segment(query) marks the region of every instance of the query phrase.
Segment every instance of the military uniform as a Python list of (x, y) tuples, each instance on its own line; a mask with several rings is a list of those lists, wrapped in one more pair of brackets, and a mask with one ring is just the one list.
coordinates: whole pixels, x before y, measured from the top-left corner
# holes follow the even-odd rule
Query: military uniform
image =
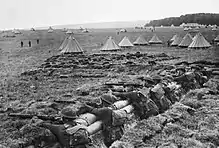
[(108, 147), (115, 141), (120, 139), (122, 137), (124, 130), (124, 123), (126, 122), (127, 118), (127, 112), (124, 110), (113, 110), (113, 109), (108, 107), (98, 108), (94, 108), (88, 105), (86, 105), (82, 107), (83, 112), (79, 112), (81, 113), (84, 114), (82, 113), (88, 112), (94, 114), (97, 118), (97, 120), (101, 120), (103, 123), (103, 127), (102, 131), (104, 138), (104, 144)]
[(65, 124), (58, 125), (49, 123), (42, 122), (39, 126), (49, 129), (55, 136), (60, 145), (60, 147), (65, 148), (86, 148), (86, 145), (91, 144), (91, 141), (89, 137), (89, 134), (86, 129), (86, 126), (83, 125), (74, 121), (74, 119), (78, 118), (78, 117), (74, 111), (73, 112), (71, 108), (64, 108), (60, 113), (63, 118), (63, 122), (64, 120)]
[(162, 87), (162, 84), (158, 84), (156, 85), (149, 91), (149, 95), (152, 100), (153, 100), (159, 109), (159, 113), (162, 113), (168, 109), (169, 109), (169, 108), (171, 105), (172, 104), (170, 100), (164, 95), (165, 93)]
[(142, 119), (145, 119), (151, 116), (157, 115), (159, 111), (158, 107), (153, 100), (152, 100), (141, 93), (142, 92), (137, 91), (133, 91), (133, 92), (120, 93), (116, 93), (115, 95), (124, 99), (130, 100), (129, 101), (131, 105), (132, 104), (134, 108), (134, 113), (139, 117)]
[(56, 137), (61, 146), (61, 147), (66, 148), (73, 148), (82, 147), (86, 148), (86, 144), (92, 143), (91, 142), (88, 132), (86, 131), (86, 127), (85, 127), (81, 125), (77, 125), (72, 127), (72, 126), (66, 124), (62, 125), (57, 125), (49, 123), (45, 123), (40, 126), (42, 126), (49, 129)]

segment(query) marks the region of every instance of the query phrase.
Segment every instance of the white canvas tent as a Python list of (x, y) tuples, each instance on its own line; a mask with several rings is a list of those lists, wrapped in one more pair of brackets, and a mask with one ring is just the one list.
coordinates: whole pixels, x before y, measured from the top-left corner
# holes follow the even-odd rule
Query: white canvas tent
[(69, 36), (67, 39), (67, 42), (64, 48), (62, 49), (61, 53), (83, 53), (83, 49), (82, 48), (78, 42), (73, 36)]
[(210, 43), (205, 39), (203, 35), (199, 32), (198, 35), (197, 33), (195, 37), (194, 37), (192, 42), (189, 46), (189, 48), (193, 49), (200, 48), (206, 48), (211, 47)]
[(144, 37), (140, 35), (133, 43), (135, 45), (148, 45), (148, 43), (144, 38)]
[(63, 41), (61, 45), (58, 49), (59, 50), (63, 50), (64, 48), (64, 46), (65, 48), (68, 42), (68, 38), (71, 36), (67, 36), (69, 37), (66, 37)]
[(184, 31), (186, 31), (190, 30), (187, 26), (186, 28), (185, 26)]
[(69, 30), (65, 33), (68, 34), (73, 34), (73, 31)]
[(154, 34), (154, 35), (149, 42), (151, 44), (162, 44), (162, 41), (158, 38), (156, 34)]
[(127, 30), (125, 29), (120, 29), (120, 32), (127, 32)]
[(87, 33), (91, 32), (87, 29), (85, 29), (81, 31), (83, 32), (81, 33)]
[(176, 33), (170, 40), (170, 41), (174, 41), (175, 39), (178, 35)]
[(178, 46), (181, 47), (188, 47), (192, 42), (193, 41), (192, 37), (188, 32), (183, 38), (181, 42)]
[(212, 31), (217, 31), (217, 27), (215, 25), (212, 29)]
[(53, 28), (50, 26), (48, 30), (48, 33), (52, 33), (53, 32)]
[(171, 44), (171, 46), (177, 46), (181, 43), (182, 39), (182, 37), (178, 35), (177, 35), (174, 40)]
[(32, 31), (35, 31), (35, 29), (33, 28), (29, 29)]
[(128, 37), (125, 36), (120, 42), (119, 45), (121, 47), (133, 47), (134, 46), (130, 41), (128, 38)]
[(17, 29), (16, 29), (12, 31), (14, 34), (21, 34), (21, 32)]
[(100, 50), (103, 51), (113, 51), (120, 50), (120, 48), (115, 42), (111, 36), (107, 39), (107, 41), (106, 42)]
[(219, 42), (219, 34), (214, 40), (215, 42)]
[(14, 33), (10, 31), (6, 31), (2, 33), (1, 36), (5, 38), (11, 38), (16, 37)]

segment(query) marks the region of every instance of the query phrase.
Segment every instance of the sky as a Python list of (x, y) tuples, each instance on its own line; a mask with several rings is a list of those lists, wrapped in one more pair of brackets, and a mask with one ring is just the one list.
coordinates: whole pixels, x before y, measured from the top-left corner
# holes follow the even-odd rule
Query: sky
[(150, 20), (159, 19), (167, 17), (178, 16), (191, 13), (219, 13), (219, 0), (0, 0), (1, 9), (0, 10), (0, 29), (26, 28), (58, 25), (75, 24), (98, 22), (123, 21), (142, 20)]

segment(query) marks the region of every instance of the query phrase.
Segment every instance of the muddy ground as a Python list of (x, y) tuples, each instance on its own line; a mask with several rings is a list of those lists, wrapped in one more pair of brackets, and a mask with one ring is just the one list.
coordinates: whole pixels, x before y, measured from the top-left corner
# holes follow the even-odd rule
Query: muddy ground
[[(31, 48), (26, 47), (22, 49), (19, 46), (20, 41), (24, 38), (26, 42), (32, 35), (27, 37), (17, 37), (14, 39), (1, 39), (0, 42), (1, 47), (0, 62), (1, 71), (0, 76), (1, 80), (0, 87), (0, 147), (20, 148), (36, 131), (24, 130), (20, 130), (26, 126), (32, 124), (32, 119), (21, 119), (8, 117), (8, 113), (26, 113), (33, 114), (38, 113), (44, 115), (58, 115), (58, 112), (65, 107), (70, 106), (76, 109), (81, 106), (85, 102), (98, 102), (101, 94), (110, 93), (110, 90), (119, 90), (124, 88), (116, 87), (109, 87), (104, 84), (107, 82), (123, 82), (129, 84), (138, 84), (135, 89), (140, 90), (144, 90), (147, 95), (147, 88), (140, 87), (143, 82), (137, 78), (148, 75), (151, 76), (158, 74), (165, 75), (165, 72), (172, 68), (174, 64), (184, 61), (191, 63), (199, 61), (210, 61), (203, 63), (205, 67), (213, 68), (218, 68), (219, 54), (218, 47), (202, 50), (190, 50), (178, 48), (170, 48), (165, 45), (159, 46), (134, 47), (133, 49), (128, 49), (115, 53), (101, 53), (97, 50), (103, 41), (109, 34), (115, 36), (117, 41), (125, 35), (116, 36), (115, 32), (94, 33), (86, 34), (77, 34), (75, 35), (86, 52), (84, 55), (60, 55), (57, 49), (64, 37), (63, 33), (50, 34), (45, 37), (45, 31), (44, 34), (36, 35), (42, 39), (39, 45), (35, 45)], [(192, 90), (186, 94), (166, 112), (157, 116), (141, 121), (134, 117), (126, 125), (126, 130), (124, 135), (121, 140), (114, 143), (114, 147), (137, 147), (167, 147), (182, 147), (213, 148), (219, 146), (219, 111), (218, 76), (212, 75), (209, 79), (204, 88)], [(94, 147), (105, 147), (102, 142), (100, 133), (93, 136)], [(173, 32), (158, 32), (158, 35), (163, 39), (167, 40), (179, 30)], [(53, 100), (70, 100), (76, 102), (71, 104), (57, 104)], [(141, 32), (132, 32), (127, 34), (133, 41)], [(210, 41), (214, 36), (214, 32), (204, 33), (204, 36), (208, 35)], [(152, 36), (152, 32), (145, 34), (147, 40)], [(192, 112), (187, 108), (191, 106), (194, 110)]]
[[(104, 84), (108, 82), (123, 82), (129, 84), (138, 84), (135, 89), (140, 90), (144, 89), (147, 93), (147, 89), (139, 86), (144, 83), (137, 78), (146, 75), (152, 76), (156, 74), (162, 75), (163, 72), (172, 68), (171, 64), (163, 64), (173, 60), (180, 61), (180, 57), (169, 56), (163, 53), (159, 54), (150, 54), (137, 52), (128, 54), (100, 54), (78, 55), (70, 54), (53, 56), (45, 60), (43, 64), (34, 70), (30, 70), (22, 73), (16, 79), (10, 80), (1, 86), (1, 130), (0, 138), (1, 144), (7, 147), (20, 147), (30, 135), (31, 131), (21, 131), (22, 127), (31, 122), (31, 119), (21, 119), (8, 117), (7, 113), (27, 113), (31, 114), (38, 113), (44, 115), (57, 115), (59, 111), (65, 107), (70, 106), (76, 109), (86, 102), (98, 102), (100, 95), (110, 92), (108, 90), (121, 89), (117, 87), (111, 88)], [(205, 88), (193, 90), (182, 97), (180, 102), (175, 103), (171, 108), (164, 113), (148, 119), (140, 121), (134, 118), (126, 126), (126, 131), (120, 142), (113, 143), (116, 145), (121, 144), (125, 147), (215, 147), (219, 146), (219, 122), (218, 81), (218, 77), (212, 76)], [(103, 147), (100, 133), (93, 137), (94, 141), (94, 147)], [(54, 100), (67, 100), (76, 101), (72, 104), (59, 104), (54, 102)], [(218, 63), (205, 62), (206, 66), (211, 67), (218, 67)], [(194, 108), (194, 111), (190, 112), (188, 106)]]

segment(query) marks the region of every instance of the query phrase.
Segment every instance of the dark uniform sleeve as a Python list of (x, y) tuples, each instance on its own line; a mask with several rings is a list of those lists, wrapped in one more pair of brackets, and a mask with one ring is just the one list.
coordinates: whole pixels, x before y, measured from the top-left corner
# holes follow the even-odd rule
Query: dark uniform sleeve
[(91, 113), (97, 116), (98, 120), (100, 120), (104, 122), (102, 123), (109, 125), (107, 124), (112, 124), (112, 109), (110, 109), (106, 107), (102, 108), (95, 108), (89, 113)]
[(64, 126), (65, 125), (54, 125), (49, 123), (45, 123), (41, 125), (46, 128), (47, 128), (55, 135), (59, 142), (62, 146), (63, 147), (69, 147), (69, 137), (67, 136), (66, 129)]

